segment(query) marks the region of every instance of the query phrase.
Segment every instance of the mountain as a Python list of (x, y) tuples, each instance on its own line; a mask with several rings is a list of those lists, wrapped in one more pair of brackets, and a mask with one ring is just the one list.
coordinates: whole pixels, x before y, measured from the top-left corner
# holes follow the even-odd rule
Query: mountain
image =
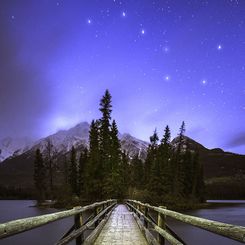
[(129, 134), (124, 134), (119, 136), (122, 148), (122, 150), (123, 150), (128, 153), (131, 158), (136, 155), (138, 155), (140, 159), (144, 159), (146, 158), (147, 150), (149, 143), (138, 139), (134, 137)]
[[(0, 185), (7, 185), (27, 186), (32, 185), (33, 171), (33, 166), (35, 151), (39, 148), (43, 152), (45, 151), (46, 147), (48, 141), (50, 141), (54, 147), (56, 156), (58, 160), (58, 164), (62, 167), (62, 156), (69, 153), (73, 145), (76, 149), (80, 149), (84, 147), (88, 147), (89, 135), (89, 129), (90, 125), (86, 122), (82, 122), (71, 128), (67, 130), (61, 130), (56, 133), (32, 143), (27, 146), (24, 143), (22, 146), (18, 145), (18, 154), (9, 154), (0, 164)], [(126, 152), (131, 158), (136, 154), (139, 154), (140, 158), (145, 159), (148, 145), (149, 143), (138, 139), (128, 134), (119, 134), (119, 138), (121, 142), (122, 150)], [(6, 149), (9, 145), (6, 145)]]
[[(39, 148), (41, 152), (45, 151), (46, 145), (49, 140), (55, 148), (56, 154), (63, 154), (69, 152), (73, 146), (76, 148), (84, 147), (88, 147), (89, 142), (89, 129), (90, 125), (86, 122), (82, 122), (71, 128), (67, 130), (61, 130), (56, 133), (49, 136), (41, 139), (35, 142), (30, 142), (28, 145), (28, 142), (16, 141), (15, 143), (14, 139), (11, 139), (10, 144), (6, 139), (4, 142), (5, 152), (9, 153), (2, 156), (2, 161), (8, 158), (12, 159), (20, 155), (29, 151), (33, 152)], [(144, 159), (146, 156), (146, 151), (149, 143), (138, 139), (134, 137), (129, 134), (119, 134), (119, 138), (122, 146), (122, 150), (129, 154), (130, 157), (132, 157), (136, 154), (139, 154), (140, 158)]]
[[(34, 142), (22, 141), (25, 143), (15, 143), (13, 139), (2, 141), (1, 145), (1, 149), (5, 148), (5, 152), (10, 152), (2, 156), (9, 156), (0, 165), (0, 185), (21, 186), (23, 187), (32, 185), (33, 171), (33, 164), (35, 151), (38, 147), (44, 152), (48, 140), (54, 145), (59, 166), (62, 167), (64, 154), (68, 155), (73, 145), (78, 149), (88, 146), (89, 132), (89, 125), (87, 122), (83, 122), (67, 130), (62, 130), (45, 138), (39, 140), (33, 143)], [(216, 178), (230, 177), (235, 178), (235, 176), (245, 176), (245, 155), (241, 155), (223, 151), (222, 149), (217, 148), (213, 149), (209, 149), (189, 137), (185, 136), (184, 139), (185, 143), (184, 145), (188, 144), (191, 150), (198, 150), (200, 162), (203, 164), (204, 170), (204, 176), (207, 181)], [(146, 159), (147, 149), (149, 143), (138, 139), (128, 134), (118, 134), (121, 142), (122, 150), (127, 152), (131, 158), (138, 153), (141, 159)], [(178, 137), (171, 142), (173, 147), (176, 147)]]
[(25, 137), (19, 138), (6, 137), (2, 139), (0, 139), (0, 162), (1, 162), (8, 158), (8, 157), (15, 156), (19, 155), (28, 150), (31, 148), (34, 142), (29, 138)]
[[(229, 152), (226, 152), (219, 148), (209, 149), (192, 139), (184, 135), (184, 149), (186, 144), (188, 144), (191, 150), (198, 151), (199, 153), (199, 159), (203, 166), (204, 170), (204, 175), (206, 179), (212, 178), (223, 177), (233, 177), (237, 175), (241, 175), (241, 174), (245, 176), (245, 155), (242, 155)], [(175, 148), (177, 140), (178, 142), (178, 137), (174, 138), (171, 143)]]

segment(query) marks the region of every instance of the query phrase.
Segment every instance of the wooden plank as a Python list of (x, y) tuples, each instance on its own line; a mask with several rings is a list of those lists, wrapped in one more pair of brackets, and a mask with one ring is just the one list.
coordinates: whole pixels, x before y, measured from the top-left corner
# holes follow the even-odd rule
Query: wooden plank
[(101, 231), (108, 220), (112, 212), (112, 209), (99, 224), (92, 232), (85, 240), (83, 244), (84, 245), (90, 245), (94, 243), (98, 236)]
[(50, 214), (33, 217), (21, 219), (16, 220), (0, 224), (0, 238), (8, 237), (25, 231), (30, 230), (43, 225), (62, 219), (78, 214), (87, 210), (93, 209), (98, 206), (107, 203), (112, 203), (112, 202), (116, 203), (116, 201), (114, 200), (107, 200), (109, 201), (98, 202), (94, 203), (94, 204), (82, 207), (78, 207), (65, 211), (58, 212)]
[(121, 244), (119, 245), (125, 244), (146, 245), (148, 244), (145, 238), (140, 230), (138, 225), (137, 225), (136, 221), (132, 215), (125, 206), (126, 205), (119, 204), (113, 211), (108, 221), (99, 235), (94, 244), (95, 245), (104, 245)]

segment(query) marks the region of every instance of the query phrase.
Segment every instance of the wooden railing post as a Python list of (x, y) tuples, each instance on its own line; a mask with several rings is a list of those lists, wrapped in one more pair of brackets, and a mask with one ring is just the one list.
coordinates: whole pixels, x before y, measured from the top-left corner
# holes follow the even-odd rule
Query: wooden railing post
[[(76, 230), (80, 228), (82, 225), (83, 224), (82, 213), (78, 213), (80, 214), (76, 214), (74, 217), (75, 227)], [(84, 240), (84, 236), (82, 232), (82, 234), (76, 238), (76, 245), (80, 245), (82, 244)]]
[[(95, 207), (94, 212), (94, 216), (95, 218), (98, 214), (98, 207)], [(95, 229), (97, 227), (99, 222), (97, 220), (95, 223)]]
[[(148, 207), (145, 207), (144, 210), (144, 214), (148, 219), (148, 214), (149, 210)], [(148, 227), (148, 223), (146, 219), (144, 219), (144, 225), (147, 229)]]
[[(166, 223), (165, 225), (166, 217), (166, 216), (160, 213), (158, 213), (158, 223), (157, 225), (164, 230), (166, 229)], [(164, 237), (162, 237), (159, 233), (158, 236), (158, 241), (160, 245), (164, 245), (165, 244), (165, 240)], [(162, 206), (159, 207), (162, 208), (166, 209), (166, 207)]]

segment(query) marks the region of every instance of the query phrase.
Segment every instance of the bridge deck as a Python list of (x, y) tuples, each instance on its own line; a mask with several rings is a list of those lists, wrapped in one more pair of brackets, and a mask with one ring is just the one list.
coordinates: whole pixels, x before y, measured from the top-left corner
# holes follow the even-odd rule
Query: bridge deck
[(122, 245), (131, 245), (135, 244), (140, 245), (146, 245), (148, 244), (145, 238), (141, 232), (134, 218), (130, 212), (128, 210), (125, 205), (118, 205), (112, 213), (109, 219), (102, 230), (94, 244), (95, 245), (117, 245), (115, 244)]

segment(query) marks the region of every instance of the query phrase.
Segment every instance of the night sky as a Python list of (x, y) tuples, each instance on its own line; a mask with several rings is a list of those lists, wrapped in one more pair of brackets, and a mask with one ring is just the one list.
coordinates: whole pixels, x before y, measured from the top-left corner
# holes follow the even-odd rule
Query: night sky
[(174, 138), (183, 119), (186, 123), (187, 130), (186, 134), (209, 148), (220, 147), (226, 150), (245, 154), (245, 0), (195, 0), (191, 1), (179, 0), (124, 0), (68, 0), (64, 1), (38, 0), (0, 0), (0, 137), (11, 136), (28, 136), (36, 138), (46, 136), (62, 128), (68, 128), (82, 121), (89, 121), (100, 116), (98, 109), (99, 101), (107, 87), (113, 96), (113, 116), (117, 121), (120, 132), (127, 132), (146, 141), (156, 127), (161, 138), (165, 125), (169, 125)]

